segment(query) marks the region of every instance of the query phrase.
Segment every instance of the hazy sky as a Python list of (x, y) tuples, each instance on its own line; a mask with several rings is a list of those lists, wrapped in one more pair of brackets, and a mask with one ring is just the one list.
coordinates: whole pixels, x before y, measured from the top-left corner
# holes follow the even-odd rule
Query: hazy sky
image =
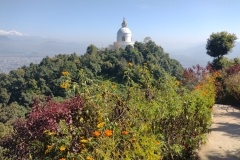
[(228, 31), (236, 34), (240, 39), (240, 0), (83, 0), (0, 0), (0, 30), (8, 31), (15, 30), (21, 33), (31, 36), (38, 36), (58, 39), (82, 43), (94, 44), (99, 47), (111, 44), (116, 40), (117, 32), (121, 25), (124, 16), (128, 25), (132, 33), (134, 41), (142, 41), (146, 36), (150, 36), (157, 44), (162, 46), (167, 51), (186, 47), (201, 43), (206, 43), (206, 40), (212, 32)]

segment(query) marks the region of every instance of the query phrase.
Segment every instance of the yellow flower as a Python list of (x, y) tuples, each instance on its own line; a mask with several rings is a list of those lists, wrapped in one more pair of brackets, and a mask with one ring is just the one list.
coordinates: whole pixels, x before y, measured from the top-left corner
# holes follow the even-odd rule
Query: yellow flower
[(107, 137), (112, 136), (113, 132), (112, 130), (105, 130), (104, 132), (105, 136), (109, 136)]
[(67, 88), (69, 84), (68, 83), (64, 83), (60, 85), (60, 88), (66, 89)]
[(50, 131), (49, 130), (48, 135), (54, 135), (55, 133)]
[(87, 140), (83, 139), (79, 141), (82, 143), (87, 143), (89, 141)]
[(93, 134), (95, 137), (98, 137), (102, 134), (100, 132), (96, 131), (94, 131)]
[(61, 146), (60, 149), (60, 151), (65, 151), (66, 149), (66, 147), (65, 146)]
[(47, 145), (47, 149), (45, 150), (45, 154), (47, 154), (52, 148), (52, 146), (51, 145)]
[(133, 64), (130, 62), (128, 62), (128, 64), (131, 68)]
[(81, 147), (84, 148), (85, 148), (85, 144), (81, 144)]
[(89, 151), (85, 148), (86, 149), (81, 150), (81, 154), (82, 153)]
[(175, 86), (179, 86), (180, 84), (180, 82), (179, 81), (175, 81), (174, 87)]
[(44, 130), (43, 133), (47, 133), (51, 131), (49, 130)]
[(89, 156), (88, 157), (87, 155), (86, 160), (92, 160), (94, 159)]
[(65, 76), (69, 75), (69, 72), (62, 72), (62, 75)]
[(53, 147), (51, 145), (47, 145), (47, 149), (51, 149)]
[(115, 85), (112, 86), (113, 90), (114, 89), (118, 87)]
[(102, 122), (98, 124), (97, 127), (98, 128), (100, 128), (104, 126), (105, 122)]

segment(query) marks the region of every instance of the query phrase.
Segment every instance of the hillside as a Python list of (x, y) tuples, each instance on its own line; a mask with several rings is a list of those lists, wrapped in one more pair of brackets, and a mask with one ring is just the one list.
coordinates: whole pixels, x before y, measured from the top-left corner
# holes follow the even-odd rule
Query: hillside
[[(78, 57), (75, 53), (70, 55), (59, 55), (51, 58), (46, 56), (39, 64), (33, 64), (12, 71), (8, 74), (0, 74), (0, 97), (1, 103), (0, 114), (0, 157), (15, 159), (80, 159), (109, 159), (181, 159), (185, 158), (193, 159), (195, 150), (203, 140), (203, 135), (208, 132), (209, 125), (211, 121), (210, 108), (214, 103), (215, 91), (214, 83), (215, 75), (202, 76), (206, 73), (201, 70), (197, 76), (191, 76), (189, 80), (194, 80), (194, 86), (198, 85), (197, 89), (189, 90), (183, 86), (180, 78), (183, 73), (183, 69), (179, 62), (170, 58), (168, 54), (164, 53), (162, 48), (151, 41), (144, 43), (136, 42), (134, 47), (128, 46), (124, 49), (98, 51), (94, 45), (90, 45), (84, 55)], [(194, 71), (189, 73), (195, 75)]]
[[(115, 51), (110, 51), (106, 49), (105, 51), (98, 51), (94, 45), (90, 45), (87, 49), (86, 54), (78, 56), (74, 53), (69, 55), (61, 54), (54, 57), (46, 57), (38, 64), (31, 63), (30, 66), (24, 66), (16, 70), (12, 70), (8, 75), (4, 73), (0, 74), (0, 102), (1, 114), (0, 122), (6, 124), (12, 124), (14, 119), (18, 117), (24, 117), (24, 115), (27, 111), (27, 109), (31, 108), (34, 97), (42, 97), (49, 96), (58, 101), (73, 96), (64, 89), (60, 88), (62, 72), (69, 72), (70, 76), (73, 80), (79, 79), (79, 70), (82, 69), (87, 73), (87, 77), (93, 80), (98, 80), (98, 81), (111, 79), (113, 81), (120, 84), (124, 84), (126, 81), (123, 77), (129, 62), (132, 63), (135, 71), (132, 77), (136, 82), (139, 78), (138, 67), (146, 63), (149, 68), (156, 79), (165, 74), (169, 74), (178, 78), (183, 72), (183, 68), (179, 62), (170, 58), (168, 54), (164, 53), (162, 48), (156, 45), (152, 40), (147, 43), (135, 42), (135, 49), (128, 45), (125, 50), (120, 49)], [(9, 117), (8, 112), (9, 108), (14, 114)]]

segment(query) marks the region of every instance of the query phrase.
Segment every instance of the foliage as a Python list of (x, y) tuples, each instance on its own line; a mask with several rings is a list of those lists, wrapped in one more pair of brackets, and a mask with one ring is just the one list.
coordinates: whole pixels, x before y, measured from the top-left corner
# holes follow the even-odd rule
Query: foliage
[(239, 74), (240, 72), (240, 64), (235, 64), (237, 65), (230, 66), (230, 67), (226, 69), (226, 73), (229, 75)]
[(226, 94), (231, 95), (229, 96), (235, 97), (233, 98), (239, 102), (240, 102), (240, 84), (239, 86), (240, 79), (240, 75), (238, 74), (235, 74), (231, 75), (226, 78), (224, 83), (226, 88)]
[(20, 106), (15, 102), (11, 104), (11, 105), (0, 108), (0, 124), (2, 124), (2, 126), (0, 132), (0, 138), (9, 133), (12, 131), (12, 125), (13, 125), (15, 120), (21, 118), (25, 118), (25, 114), (29, 111), (27, 109), (22, 106)]
[[(110, 79), (119, 83), (124, 83), (123, 76), (125, 71), (128, 66), (128, 62), (132, 62), (135, 66), (140, 65), (147, 61), (148, 66), (154, 73), (156, 80), (166, 72), (177, 77), (184, 71), (181, 65), (178, 61), (169, 58), (168, 54), (164, 53), (163, 49), (155, 44), (151, 39), (149, 39), (143, 43), (136, 41), (134, 48), (131, 46), (127, 46), (125, 50), (121, 49), (115, 51), (109, 50), (99, 50), (93, 45), (87, 46), (86, 54), (79, 56), (75, 53), (68, 55), (61, 54), (51, 58), (47, 56), (38, 64), (32, 64), (28, 67), (24, 66), (16, 70), (11, 71), (9, 74), (0, 73), (0, 103), (3, 105), (8, 105), (15, 102), (27, 108), (32, 106), (32, 100), (36, 97), (46, 96), (67, 98), (71, 96), (59, 87), (60, 82), (59, 79), (62, 71), (68, 71), (72, 81), (78, 78), (78, 73), (81, 68), (87, 73), (88, 78), (95, 79)], [(139, 79), (139, 75), (136, 71), (133, 75), (133, 79)]]
[(239, 58), (229, 59), (225, 57), (221, 57), (218, 59), (214, 59), (210, 64), (213, 69), (217, 70), (226, 69), (230, 67), (231, 66), (238, 64), (240, 64), (240, 60)]
[(232, 49), (234, 47), (234, 43), (237, 38), (235, 34), (231, 34), (225, 31), (221, 31), (223, 32), (212, 33), (208, 39), (207, 42), (206, 46), (207, 54), (211, 56), (212, 57), (216, 57), (218, 59), (224, 55), (228, 54)]
[(216, 99), (219, 103), (235, 104), (234, 103), (240, 104), (240, 98), (239, 100), (240, 94), (239, 82), (240, 64), (235, 64), (237, 65), (233, 65), (228, 68), (221, 70), (221, 76), (217, 78), (218, 82), (217, 84), (218, 93)]
[[(67, 83), (68, 85), (61, 89), (70, 94), (78, 93), (77, 97), (71, 98), (63, 102), (58, 103), (48, 99), (43, 103), (39, 101), (34, 101), (32, 111), (27, 120), (20, 120), (16, 121), (12, 135), (5, 137), (1, 142), (1, 146), (8, 150), (4, 152), (5, 156), (10, 157), (14, 155), (21, 159), (119, 159), (193, 159), (194, 152), (204, 139), (204, 133), (207, 133), (211, 122), (211, 108), (214, 102), (215, 92), (214, 82), (215, 76), (209, 73), (200, 77), (196, 87), (191, 92), (180, 86), (180, 82), (166, 73), (161, 78), (156, 80), (150, 70), (147, 63), (142, 66), (135, 66), (133, 62), (129, 62), (124, 73), (125, 84), (119, 84), (111, 81), (90, 79), (82, 68), (79, 73), (78, 78), (74, 80), (65, 70), (60, 80), (61, 84)], [(139, 79), (134, 80), (136, 69), (138, 69)]]
[(205, 76), (212, 71), (212, 69), (210, 65), (207, 65), (205, 68), (200, 66), (201, 65), (197, 65), (195, 66), (191, 67), (193, 68), (188, 68), (184, 69), (184, 72), (181, 79), (182, 79), (182, 83), (187, 89), (192, 90), (197, 86), (204, 77)]

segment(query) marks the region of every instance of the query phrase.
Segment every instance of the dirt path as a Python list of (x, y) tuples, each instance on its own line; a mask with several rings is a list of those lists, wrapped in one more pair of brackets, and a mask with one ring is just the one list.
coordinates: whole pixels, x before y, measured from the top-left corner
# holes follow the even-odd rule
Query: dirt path
[(228, 160), (240, 160), (240, 108), (236, 108), (229, 106), (216, 104), (213, 108), (213, 123), (211, 129), (211, 133), (207, 135), (208, 137), (207, 143), (201, 147), (198, 153), (200, 160), (217, 160), (221, 159)]

